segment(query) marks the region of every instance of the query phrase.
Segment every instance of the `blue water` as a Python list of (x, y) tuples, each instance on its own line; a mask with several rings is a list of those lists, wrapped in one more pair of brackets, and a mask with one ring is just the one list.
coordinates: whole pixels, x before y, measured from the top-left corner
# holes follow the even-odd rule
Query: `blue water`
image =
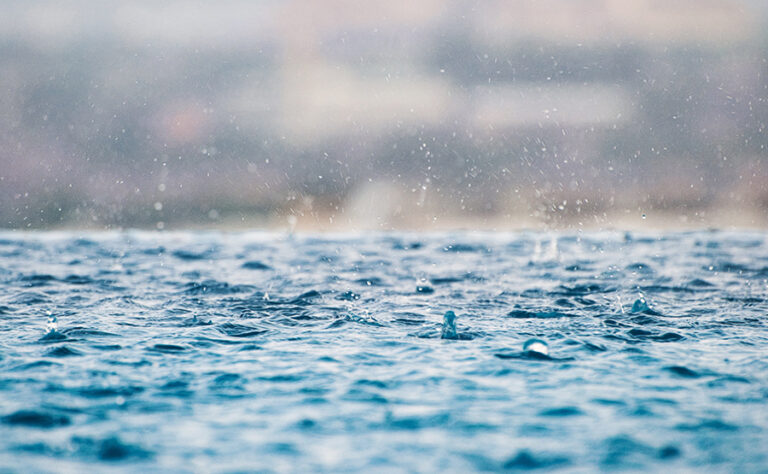
[[(131, 471), (322, 471), (453, 472), (522, 470), (538, 468), (586, 471), (626, 469), (751, 472), (768, 472), (768, 242), (767, 234), (711, 232), (651, 234), (599, 233), (567, 234), (388, 234), (293, 236), (261, 233), (8, 233), (0, 234), (0, 468), (16, 471), (92, 472), (116, 467)], [(442, 327), (446, 311), (455, 312), (455, 329)]]

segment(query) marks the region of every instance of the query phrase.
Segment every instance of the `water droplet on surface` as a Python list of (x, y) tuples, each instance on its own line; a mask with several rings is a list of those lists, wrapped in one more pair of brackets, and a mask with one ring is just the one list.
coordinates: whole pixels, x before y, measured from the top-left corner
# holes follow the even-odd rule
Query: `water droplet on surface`
[(526, 341), (523, 346), (523, 352), (532, 352), (538, 354), (545, 355), (549, 355), (549, 351), (548, 344), (543, 340), (537, 338), (533, 338)]

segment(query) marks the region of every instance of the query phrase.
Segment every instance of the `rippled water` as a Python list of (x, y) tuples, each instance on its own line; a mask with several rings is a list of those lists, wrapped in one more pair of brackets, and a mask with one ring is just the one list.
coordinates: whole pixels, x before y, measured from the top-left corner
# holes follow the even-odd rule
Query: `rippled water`
[[(768, 240), (765, 234), (709, 232), (669, 234), (385, 234), (326, 236), (207, 233), (135, 233), (4, 233), (0, 243), (0, 466), (14, 470), (91, 471), (118, 465), (130, 470), (419, 471), (496, 471), (537, 468), (759, 471), (768, 469)], [(446, 311), (455, 312), (455, 332), (442, 326)]]

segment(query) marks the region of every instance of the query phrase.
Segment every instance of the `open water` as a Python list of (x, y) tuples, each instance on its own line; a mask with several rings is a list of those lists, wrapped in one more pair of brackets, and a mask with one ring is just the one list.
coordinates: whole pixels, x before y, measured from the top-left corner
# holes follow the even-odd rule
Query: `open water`
[(79, 233), (0, 233), (0, 471), (25, 472), (143, 471), (450, 472), (544, 469), (588, 472), (606, 470), (768, 472), (768, 236), (763, 233), (711, 232), (653, 234), (583, 233), (282, 235), (263, 233), (171, 232)]

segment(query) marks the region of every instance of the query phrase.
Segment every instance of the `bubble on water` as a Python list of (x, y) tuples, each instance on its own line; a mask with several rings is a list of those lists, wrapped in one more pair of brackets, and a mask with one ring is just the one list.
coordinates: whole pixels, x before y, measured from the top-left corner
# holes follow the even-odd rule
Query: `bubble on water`
[(548, 345), (543, 339), (533, 338), (526, 341), (523, 346), (523, 352), (531, 352), (543, 355), (549, 355), (549, 350)]
[(441, 338), (444, 339), (457, 339), (458, 336), (455, 323), (456, 317), (455, 313), (452, 311), (447, 311), (444, 316), (442, 325)]

